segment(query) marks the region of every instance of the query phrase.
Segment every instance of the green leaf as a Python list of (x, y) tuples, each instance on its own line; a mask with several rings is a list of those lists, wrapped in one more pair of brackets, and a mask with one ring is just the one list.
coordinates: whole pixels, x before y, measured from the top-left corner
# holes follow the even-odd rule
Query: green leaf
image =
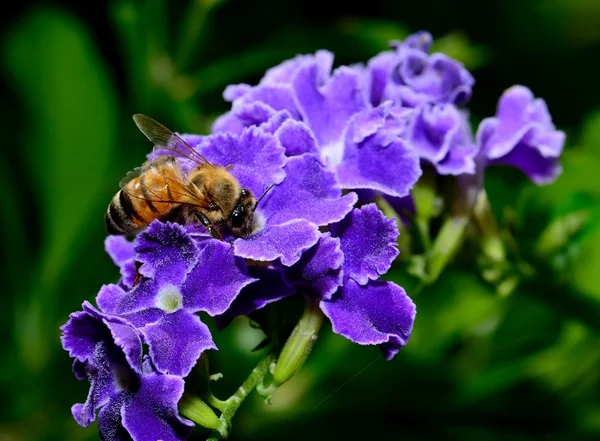
[(52, 313), (59, 296), (59, 282), (69, 267), (79, 259), (88, 228), (101, 228), (103, 215), (108, 198), (106, 180), (108, 166), (116, 143), (116, 103), (114, 90), (105, 67), (86, 29), (70, 15), (55, 9), (38, 9), (23, 18), (8, 34), (3, 53), (7, 71), (13, 85), (24, 101), (28, 116), (23, 159), (30, 169), (29, 176), (35, 191), (33, 203), (42, 235), (39, 266), (32, 282), (30, 298), (23, 297), (22, 313), (26, 315), (17, 320), (17, 326), (35, 325), (32, 332), (29, 328), (17, 330), (17, 334), (27, 339), (22, 348), (30, 366), (41, 368), (48, 353), (48, 326), (56, 326)]

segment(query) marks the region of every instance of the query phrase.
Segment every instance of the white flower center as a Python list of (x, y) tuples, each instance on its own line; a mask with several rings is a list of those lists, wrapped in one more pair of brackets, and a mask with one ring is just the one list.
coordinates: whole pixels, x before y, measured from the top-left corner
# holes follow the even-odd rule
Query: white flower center
[(334, 167), (338, 165), (342, 162), (343, 158), (344, 150), (344, 143), (342, 139), (337, 141), (329, 144), (322, 147), (321, 151), (321, 155), (328, 160), (328, 165)]
[(159, 308), (166, 312), (171, 313), (181, 309), (183, 302), (183, 297), (178, 287), (170, 284), (164, 286), (160, 289), (156, 298), (155, 306)]

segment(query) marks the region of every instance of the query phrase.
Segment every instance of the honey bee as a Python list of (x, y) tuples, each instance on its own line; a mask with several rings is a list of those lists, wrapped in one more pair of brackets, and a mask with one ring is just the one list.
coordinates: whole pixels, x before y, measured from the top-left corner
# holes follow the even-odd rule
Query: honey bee
[[(259, 201), (273, 186), (269, 186), (258, 201), (249, 189), (242, 188), (239, 182), (229, 171), (231, 166), (224, 167), (212, 164), (173, 132), (148, 116), (137, 114), (132, 117), (140, 130), (154, 145), (156, 149), (171, 151), (173, 155), (160, 156), (155, 159), (146, 161), (143, 165), (128, 173), (120, 183), (120, 190), (111, 200), (105, 218), (106, 228), (109, 234), (126, 235), (139, 232), (155, 219), (176, 221), (183, 223), (198, 221), (206, 228), (212, 237), (223, 240), (219, 229), (224, 226), (230, 227), (234, 234), (247, 237), (251, 231), (254, 212)], [(190, 159), (196, 166), (185, 175), (176, 160), (176, 156)]]

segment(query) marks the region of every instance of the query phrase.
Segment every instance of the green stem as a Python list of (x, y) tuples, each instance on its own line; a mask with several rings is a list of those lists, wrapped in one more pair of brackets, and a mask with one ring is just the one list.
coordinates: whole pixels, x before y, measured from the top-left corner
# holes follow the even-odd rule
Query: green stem
[(223, 412), (224, 410), (227, 406), (227, 401), (224, 401), (217, 398), (213, 395), (211, 391), (210, 391), (203, 396), (205, 402), (211, 406)]
[(494, 262), (504, 262), (506, 254), (503, 242), (502, 242), (496, 220), (492, 211), (487, 194), (484, 189), (481, 189), (478, 195), (473, 214), (474, 219), (481, 232), (481, 237), (480, 242), (483, 253)]
[(421, 217), (416, 217), (415, 222), (423, 247), (426, 252), (430, 251), (432, 247), (431, 236), (429, 225), (429, 220)]
[(458, 216), (448, 217), (436, 238), (434, 243), (428, 256), (428, 265), (427, 272), (428, 278), (427, 282), (432, 283), (436, 281), (443, 270), (453, 257), (462, 244), (469, 221), (468, 217)]
[(252, 390), (254, 390), (267, 374), (271, 365), (276, 359), (275, 354), (269, 353), (259, 361), (248, 377), (235, 393), (224, 402), (219, 402), (224, 404), (221, 415), (219, 419), (220, 423), (220, 427), (210, 435), (209, 441), (214, 441), (228, 437), (231, 425), (231, 421), (237, 410)]

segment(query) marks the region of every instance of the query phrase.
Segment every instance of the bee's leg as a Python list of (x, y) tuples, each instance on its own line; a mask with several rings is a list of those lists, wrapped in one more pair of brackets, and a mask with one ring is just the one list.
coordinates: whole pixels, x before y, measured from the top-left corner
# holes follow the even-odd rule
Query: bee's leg
[(225, 241), (224, 240), (222, 236), (209, 219), (202, 213), (198, 211), (193, 212), (203, 226), (206, 227), (209, 233), (212, 237), (221, 241)]

